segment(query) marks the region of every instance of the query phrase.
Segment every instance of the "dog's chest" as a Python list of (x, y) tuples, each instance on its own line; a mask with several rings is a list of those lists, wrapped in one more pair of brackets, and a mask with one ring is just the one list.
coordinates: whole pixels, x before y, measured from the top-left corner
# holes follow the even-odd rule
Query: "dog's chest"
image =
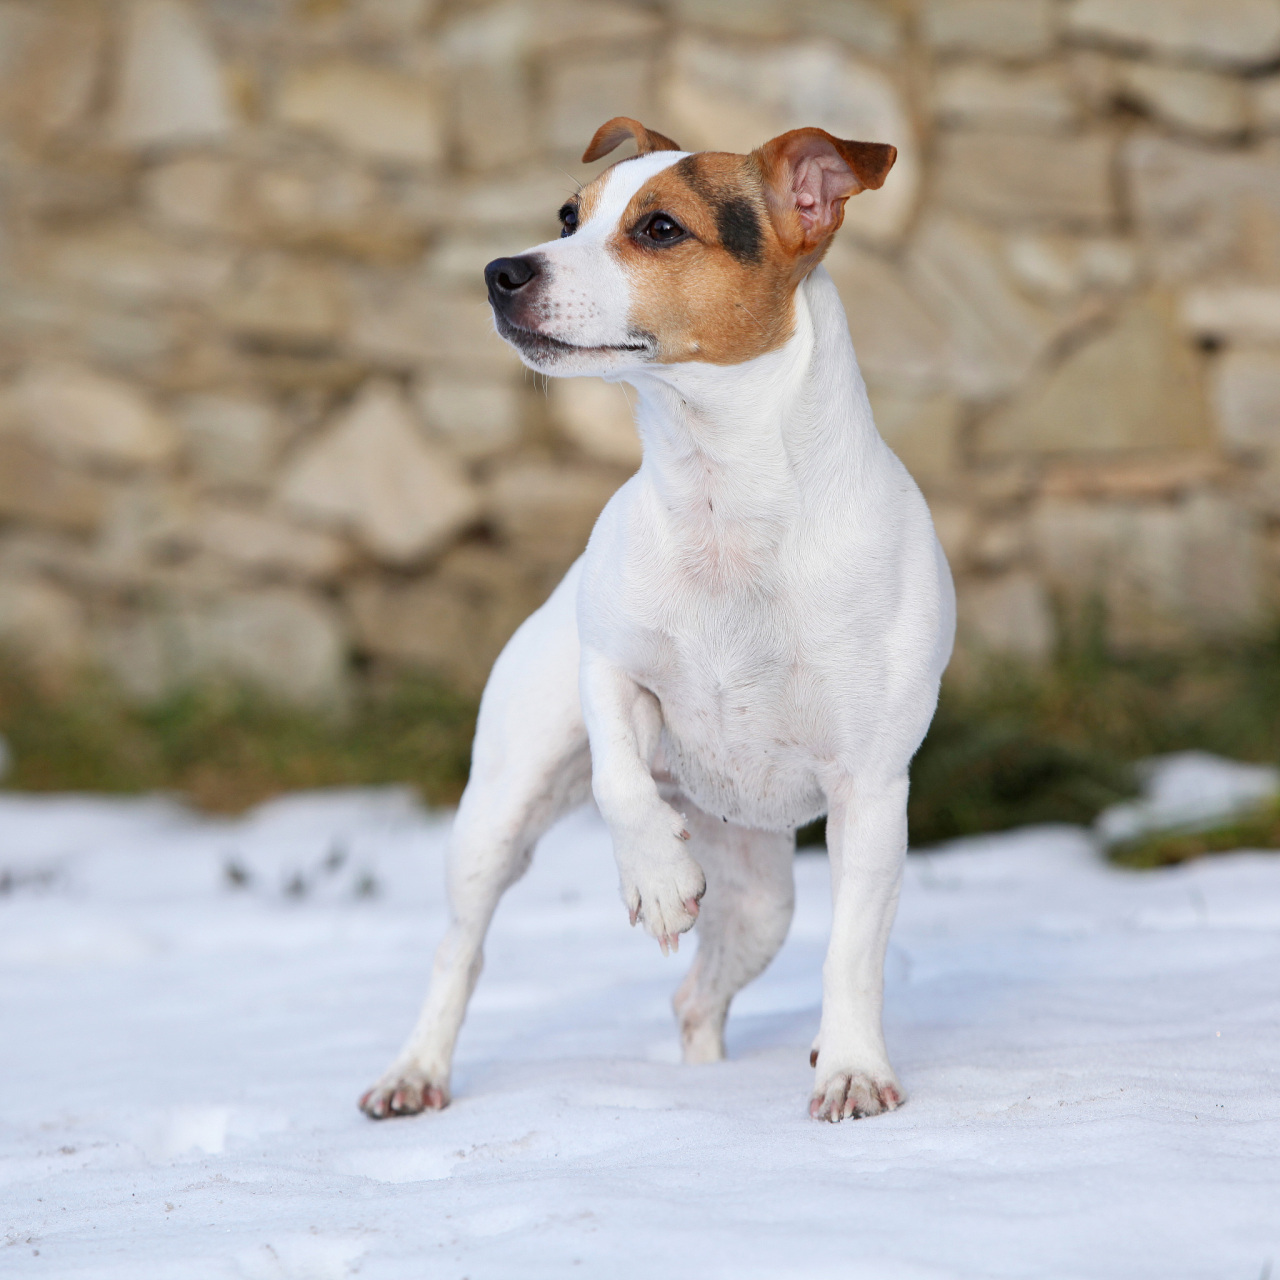
[(816, 770), (834, 732), (832, 710), (820, 693), (826, 683), (787, 622), (785, 606), (701, 600), (695, 616), (638, 638), (632, 654), (637, 678), (659, 698), (664, 720), (664, 751), (667, 767), (689, 796), (707, 812), (750, 827), (783, 830), (810, 821), (826, 809)]

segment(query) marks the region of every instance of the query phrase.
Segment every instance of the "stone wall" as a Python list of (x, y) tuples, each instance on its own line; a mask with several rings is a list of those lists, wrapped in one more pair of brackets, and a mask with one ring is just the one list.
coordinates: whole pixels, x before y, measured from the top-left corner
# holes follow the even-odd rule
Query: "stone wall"
[(595, 127), (612, 114), (634, 114), (692, 148), (745, 149), (800, 123), (898, 145), (902, 157), (883, 192), (854, 200), (828, 264), (842, 290), (881, 428), (927, 490), (959, 580), (966, 646), (1043, 658), (1072, 608), (1099, 599), (1115, 646), (1168, 645), (1248, 630), (1271, 617), (1280, 581), (1280, 0), (669, 0), (669, 4), (545, 0), (0, 0), (0, 643), (27, 652), (46, 674), (97, 663), (144, 697), (215, 672), (247, 677), (286, 697), (324, 701), (369, 667), (423, 666), (475, 688), (502, 642), (580, 550), (596, 513), (639, 456), (621, 391), (601, 383), (536, 381), (491, 333), (479, 272), (486, 260), (549, 237), (562, 196), (597, 169), (576, 160)]

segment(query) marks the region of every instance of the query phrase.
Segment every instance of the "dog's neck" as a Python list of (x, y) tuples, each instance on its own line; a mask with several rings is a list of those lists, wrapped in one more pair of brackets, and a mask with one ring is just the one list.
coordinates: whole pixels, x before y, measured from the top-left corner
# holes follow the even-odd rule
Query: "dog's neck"
[(832, 505), (848, 504), (863, 475), (868, 454), (882, 444), (874, 428), (865, 389), (853, 352), (843, 310), (830, 277), (820, 267), (797, 288), (795, 332), (783, 347), (742, 365), (677, 364), (627, 377), (640, 395), (636, 415), (645, 453), (640, 478), (654, 490), (677, 536), (685, 535), (704, 546), (723, 537), (764, 551), (803, 521), (829, 519)]

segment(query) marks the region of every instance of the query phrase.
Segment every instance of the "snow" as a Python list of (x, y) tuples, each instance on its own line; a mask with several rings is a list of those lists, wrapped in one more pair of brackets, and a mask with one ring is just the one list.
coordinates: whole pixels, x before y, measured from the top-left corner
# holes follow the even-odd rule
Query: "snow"
[(1280, 858), (1245, 852), (1156, 873), (1106, 868), (1089, 833), (1064, 826), (972, 840), (911, 858), (887, 970), (887, 1036), (910, 1101), (896, 1114), (831, 1127), (808, 1120), (806, 1106), (830, 903), (824, 857), (799, 857), (797, 921), (775, 965), (736, 1002), (725, 1064), (680, 1067), (669, 1003), (689, 950), (670, 960), (625, 920), (604, 828), (587, 810), (553, 830), (499, 912), (457, 1062), (454, 1105), (444, 1113), (373, 1124), (354, 1105), (407, 1033), (444, 920), (441, 871), (448, 816), (423, 814), (403, 791), (362, 791), (286, 797), (236, 822), (201, 819), (168, 802), (0, 796), (0, 1274), (79, 1280), (262, 1280), (733, 1277), (878, 1280), (1261, 1277), (1280, 1264)]
[(1230, 819), (1275, 797), (1280, 788), (1280, 770), (1270, 766), (1243, 764), (1196, 750), (1149, 758), (1138, 765), (1144, 791), (1139, 799), (1110, 807), (1099, 816), (1095, 827), (1106, 845), (1132, 839), (1152, 831), (1202, 826)]

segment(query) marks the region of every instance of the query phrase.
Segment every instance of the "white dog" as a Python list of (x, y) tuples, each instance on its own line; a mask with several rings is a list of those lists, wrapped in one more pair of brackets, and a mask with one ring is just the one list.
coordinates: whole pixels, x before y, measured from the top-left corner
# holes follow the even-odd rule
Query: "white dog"
[(448, 873), (453, 922), (437, 953), (428, 998), (405, 1049), (360, 1105), (374, 1119), (447, 1105), (453, 1047), (482, 964), (482, 942), (501, 893), (526, 870), (535, 843), (556, 817), (592, 794), (611, 831), (626, 909), (666, 950), (697, 923), (699, 952), (675, 999), (686, 1062), (720, 1060), (730, 1000), (771, 961), (789, 929), (795, 828), (825, 813), (834, 897), (810, 1115), (832, 1121), (891, 1110), (904, 1099), (886, 1052), (881, 1023), (883, 963), (906, 855), (908, 766), (931, 721), (954, 633), (954, 595), (949, 571), (919, 489), (876, 431), (836, 288), (820, 263), (852, 194), (881, 185), (897, 154), (892, 146), (838, 140), (815, 128), (785, 133), (749, 155), (681, 152), (673, 141), (621, 117), (601, 127), (583, 158), (589, 163), (634, 136), (640, 154), (606, 170), (561, 208), (562, 237), (485, 269), (497, 329), (532, 369), (559, 376), (598, 375), (634, 386), (644, 463), (605, 507), (581, 559), (499, 655), (482, 700), (470, 776), (453, 831)]

